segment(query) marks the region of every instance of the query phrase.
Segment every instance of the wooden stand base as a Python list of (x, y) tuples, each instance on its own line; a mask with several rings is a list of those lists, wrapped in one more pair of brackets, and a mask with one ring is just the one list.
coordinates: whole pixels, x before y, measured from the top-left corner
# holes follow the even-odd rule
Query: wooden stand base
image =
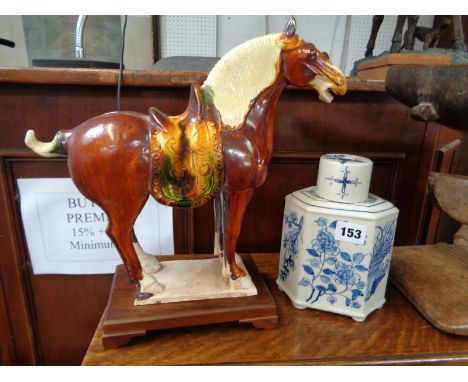
[[(103, 321), (103, 347), (106, 349), (119, 347), (129, 342), (133, 337), (144, 336), (147, 332), (155, 330), (229, 322), (250, 323), (260, 329), (272, 329), (276, 327), (278, 322), (277, 306), (250, 256), (243, 254), (242, 259), (258, 291), (258, 295), (248, 297), (226, 298), (139, 306), (134, 306), (135, 288), (129, 281), (123, 265), (117, 267)], [(168, 261), (184, 259), (200, 259), (200, 256), (171, 256), (164, 259)]]
[(391, 276), (392, 281), (429, 322), (441, 330), (449, 333), (468, 336), (468, 250), (460, 246), (440, 243), (441, 244), (401, 247), (395, 247), (392, 255)]

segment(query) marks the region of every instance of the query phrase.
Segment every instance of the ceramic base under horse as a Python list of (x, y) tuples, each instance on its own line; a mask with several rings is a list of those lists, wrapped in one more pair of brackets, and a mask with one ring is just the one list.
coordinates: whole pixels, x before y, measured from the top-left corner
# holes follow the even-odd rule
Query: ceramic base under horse
[(27, 131), (25, 142), (35, 152), (46, 157), (68, 155), (69, 172), (79, 190), (88, 198), (100, 206), (108, 214), (109, 224), (106, 231), (116, 246), (128, 270), (130, 277), (138, 286), (137, 298), (144, 299), (161, 292), (164, 287), (154, 277), (161, 265), (153, 257), (144, 253), (133, 234), (133, 225), (150, 194), (161, 204), (184, 208), (200, 207), (215, 198), (215, 254), (222, 254), (226, 270), (233, 280), (244, 277), (245, 272), (236, 262), (235, 250), (245, 211), (255, 189), (265, 182), (273, 148), (273, 131), (276, 106), (281, 93), (289, 85), (300, 87), (310, 86), (317, 91), (319, 99), (328, 103), (333, 99), (332, 93), (343, 95), (346, 91), (346, 78), (331, 62), (327, 54), (319, 51), (313, 44), (305, 42), (296, 33), (295, 19), (291, 18), (283, 33), (255, 38), (233, 49), (218, 62), (202, 85), (193, 85), (187, 110), (179, 116), (169, 116), (152, 107), (147, 115), (131, 112), (112, 112), (95, 117), (70, 130), (59, 131), (50, 143), (37, 142), (33, 131)]

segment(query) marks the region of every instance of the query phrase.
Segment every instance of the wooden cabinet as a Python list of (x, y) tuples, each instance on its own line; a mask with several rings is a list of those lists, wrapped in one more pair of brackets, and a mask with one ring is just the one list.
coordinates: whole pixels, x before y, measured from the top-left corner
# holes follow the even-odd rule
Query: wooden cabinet
[[(39, 139), (48, 140), (60, 129), (68, 129), (93, 116), (116, 109), (116, 70), (24, 69), (0, 68), (0, 335), (2, 364), (45, 364), (49, 365), (80, 364), (105, 306), (112, 275), (85, 276), (33, 275), (21, 221), (16, 179), (31, 177), (67, 177), (66, 160), (38, 158), (25, 148), (23, 141), (26, 129), (35, 129)], [(366, 156), (374, 161), (374, 174), (370, 191), (395, 203), (400, 210), (396, 245), (408, 245), (424, 241), (427, 225), (426, 179), (429, 171), (444, 167), (453, 156), (435, 156), (439, 148), (460, 137), (458, 133), (434, 123), (426, 125), (411, 119), (408, 109), (385, 94), (383, 82), (349, 79), (349, 94), (338, 98), (330, 105), (319, 102), (312, 90), (288, 89), (281, 98), (277, 110), (273, 157), (267, 182), (255, 193), (246, 215), (238, 247), (239, 252), (277, 252), (279, 247), (285, 194), (315, 183), (320, 155), (326, 152), (347, 152)], [(125, 74), (121, 108), (145, 113), (153, 105), (172, 115), (182, 112), (188, 100), (190, 82), (204, 80), (205, 73), (129, 72)], [(212, 250), (213, 229), (212, 204), (195, 210), (173, 210), (176, 253), (206, 253)]]

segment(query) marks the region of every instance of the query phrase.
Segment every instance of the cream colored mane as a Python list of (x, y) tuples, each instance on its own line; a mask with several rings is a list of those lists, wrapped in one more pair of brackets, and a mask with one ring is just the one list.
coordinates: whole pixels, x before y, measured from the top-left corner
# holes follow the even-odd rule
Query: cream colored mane
[(210, 92), (215, 106), (219, 112), (224, 125), (228, 125), (230, 129), (240, 128), (249, 110), (251, 101), (256, 98), (261, 91), (273, 84), (278, 74), (277, 63), (280, 57), (281, 47), (278, 41), (279, 34), (271, 34), (247, 41), (228, 52), (212, 69), (203, 85), (204, 90)]

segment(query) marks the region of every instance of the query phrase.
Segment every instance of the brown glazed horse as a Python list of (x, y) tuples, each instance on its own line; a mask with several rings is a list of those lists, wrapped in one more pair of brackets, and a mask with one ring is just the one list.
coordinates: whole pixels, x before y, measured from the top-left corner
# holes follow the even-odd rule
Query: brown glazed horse
[(319, 51), (313, 44), (304, 42), (297, 34), (293, 17), (288, 23), (283, 33), (264, 36), (249, 41), (235, 48), (223, 57), (212, 70), (203, 85), (193, 85), (188, 106), (182, 115), (171, 117), (152, 107), (148, 116), (131, 112), (112, 112), (92, 118), (71, 130), (59, 131), (51, 142), (45, 143), (36, 140), (33, 131), (28, 131), (25, 140), (27, 145), (37, 153), (44, 156), (68, 155), (68, 165), (71, 176), (79, 190), (107, 213), (109, 220), (107, 232), (119, 251), (132, 280), (136, 280), (139, 287), (137, 298), (143, 299), (161, 291), (162, 287), (151, 274), (160, 268), (154, 257), (144, 254), (132, 232), (134, 223), (150, 194), (163, 204), (178, 207), (198, 207), (215, 197), (215, 253), (222, 253), (232, 279), (243, 277), (245, 272), (236, 264), (235, 249), (245, 211), (255, 189), (265, 182), (273, 148), (273, 133), (275, 110), (282, 91), (289, 85), (297, 87), (311, 86), (317, 91), (320, 101), (331, 102), (333, 98), (330, 92), (341, 95), (346, 92), (346, 81), (344, 76), (330, 61), (327, 54)]

